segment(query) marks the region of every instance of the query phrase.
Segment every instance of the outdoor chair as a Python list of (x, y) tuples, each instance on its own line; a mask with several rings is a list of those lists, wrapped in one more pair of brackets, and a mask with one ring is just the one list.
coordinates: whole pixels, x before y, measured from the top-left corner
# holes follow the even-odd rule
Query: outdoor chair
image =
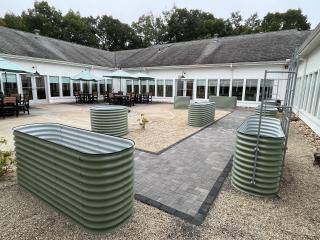
[(152, 95), (148, 92), (143, 95), (142, 96), (142, 103), (148, 103), (146, 104), (152, 103)]
[(79, 92), (74, 92), (74, 96), (76, 101), (76, 103), (80, 103), (80, 97)]
[(18, 116), (18, 110), (17, 101), (17, 97), (13, 97), (12, 96), (8, 97), (4, 97), (2, 101), (2, 114), (4, 119), (6, 115), (14, 115)]
[(95, 90), (92, 94), (91, 99), (92, 103), (98, 103), (98, 94)]
[(18, 114), (21, 111), (23, 111), (24, 115), (26, 111), (28, 114), (29, 115), (30, 114), (29, 109), (29, 99), (30, 99), (29, 95), (27, 95), (23, 97), (23, 99), (20, 98), (20, 101), (17, 101)]
[(108, 100), (109, 104), (116, 104), (117, 101), (116, 100), (113, 94), (114, 93), (108, 93)]
[(108, 101), (108, 92), (104, 92), (103, 97), (105, 103), (109, 102)]

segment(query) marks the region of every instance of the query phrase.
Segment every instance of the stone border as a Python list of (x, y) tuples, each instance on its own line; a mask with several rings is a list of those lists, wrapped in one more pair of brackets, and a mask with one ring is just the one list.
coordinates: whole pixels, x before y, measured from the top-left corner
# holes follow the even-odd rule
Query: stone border
[(206, 198), (199, 208), (198, 213), (194, 216), (190, 215), (166, 205), (147, 197), (140, 194), (135, 194), (135, 199), (143, 203), (147, 204), (165, 212), (180, 218), (190, 223), (198, 226), (202, 224), (206, 217), (213, 203), (217, 197), (225, 180), (227, 177), (232, 167), (232, 160), (233, 156), (232, 156), (223, 170), (214, 184)]
[(217, 120), (213, 121), (215, 122), (210, 123), (205, 126), (201, 128), (195, 132), (181, 139), (180, 139), (176, 142), (172, 144), (167, 147), (164, 148), (159, 151), (155, 152), (138, 148), (136, 148), (134, 149), (143, 152), (144, 152), (155, 155), (159, 155), (171, 148), (185, 140), (202, 131), (211, 126), (215, 123), (223, 119), (229, 115), (234, 112), (234, 109), (227, 114), (221, 118)]

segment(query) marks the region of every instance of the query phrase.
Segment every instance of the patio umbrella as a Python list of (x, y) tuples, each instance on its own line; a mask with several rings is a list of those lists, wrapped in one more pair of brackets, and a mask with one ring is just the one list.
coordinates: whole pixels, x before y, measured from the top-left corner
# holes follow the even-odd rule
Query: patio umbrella
[(147, 74), (140, 72), (133, 75), (133, 76), (141, 80), (148, 79), (155, 79), (155, 78)]
[(108, 75), (103, 76), (105, 77), (116, 78), (120, 79), (120, 92), (121, 90), (121, 80), (122, 78), (129, 79), (136, 79), (136, 77), (122, 70), (117, 70)]
[(71, 79), (76, 80), (87, 81), (85, 82), (94, 81), (98, 81), (103, 79), (101, 78), (100, 78), (95, 75), (89, 71), (85, 71), (85, 70), (77, 74), (72, 77), (71, 78)]
[[(33, 73), (32, 71), (24, 68), (10, 61), (6, 60), (2, 58), (0, 58), (0, 71), (4, 71), (5, 75), (6, 85), (7, 87), (7, 72), (20, 73)], [(4, 89), (6, 94), (7, 94), (7, 89)]]

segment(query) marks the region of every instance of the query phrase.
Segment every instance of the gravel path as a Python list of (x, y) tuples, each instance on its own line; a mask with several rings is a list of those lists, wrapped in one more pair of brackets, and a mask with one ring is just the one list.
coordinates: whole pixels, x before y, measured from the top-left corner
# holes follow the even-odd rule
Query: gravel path
[(269, 199), (253, 197), (235, 190), (230, 186), (230, 178), (227, 179), (219, 195), (202, 226), (194, 226), (154, 208), (135, 201), (135, 213), (130, 222), (111, 234), (98, 235), (87, 233), (65, 217), (55, 211), (26, 191), (16, 185), (14, 172), (0, 179), (0, 239), (89, 239), (319, 239), (320, 233), (320, 168), (313, 165), (312, 149), (296, 131), (292, 129), (289, 144), (288, 157), (286, 163), (285, 180), (282, 184), (278, 198)]

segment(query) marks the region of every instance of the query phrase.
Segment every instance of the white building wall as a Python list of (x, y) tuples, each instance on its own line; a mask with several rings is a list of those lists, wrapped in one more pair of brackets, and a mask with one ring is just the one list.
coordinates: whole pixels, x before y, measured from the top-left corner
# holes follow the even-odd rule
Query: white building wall
[(294, 104), (294, 112), (314, 131), (320, 136), (320, 71), (320, 45), (311, 52), (311, 53), (306, 56), (302, 56), (302, 60), (299, 66), (298, 73), (298, 78)]
[[(206, 87), (205, 99), (196, 99), (196, 79), (203, 79), (207, 82), (210, 79), (218, 79), (218, 93), (220, 79), (230, 79), (230, 90), (229, 95), (231, 95), (231, 89), (232, 79), (243, 79), (244, 84), (243, 88), (245, 88), (247, 79), (258, 79), (258, 89), (259, 89), (261, 79), (263, 79), (265, 70), (273, 70), (275, 71), (284, 70), (284, 62), (268, 62), (264, 63), (236, 64), (187, 66), (144, 68), (146, 73), (158, 79), (169, 80), (173, 80), (173, 95), (176, 95), (176, 85), (175, 81), (183, 74), (186, 79), (194, 79), (193, 90), (194, 101), (208, 101), (207, 86)], [(59, 76), (60, 82), (60, 92), (61, 90), (61, 77), (70, 77), (77, 74), (83, 70), (91, 70), (96, 76), (101, 77), (112, 72), (114, 69), (78, 64), (38, 59), (10, 56), (1, 56), (31, 70), (34, 66), (40, 74), (45, 76), (47, 95), (47, 101), (43, 101), (48, 103), (74, 101), (72, 93), (70, 97), (50, 97), (50, 85), (48, 81), (49, 76)], [(244, 95), (246, 91), (243, 91), (242, 100), (238, 100), (238, 106), (253, 107), (257, 106), (259, 103), (258, 94), (255, 101), (245, 101)], [(172, 102), (174, 97), (159, 97), (155, 96), (153, 101), (168, 102)], [(120, 90), (120, 79), (113, 79), (113, 90), (116, 92)], [(283, 100), (284, 96), (285, 86), (281, 86), (280, 89), (279, 99)], [(121, 90), (126, 92), (126, 79), (121, 79)], [(123, 69), (133, 74), (141, 70), (140, 69)], [(22, 91), (19, 74), (18, 76), (18, 87), (20, 94)]]

